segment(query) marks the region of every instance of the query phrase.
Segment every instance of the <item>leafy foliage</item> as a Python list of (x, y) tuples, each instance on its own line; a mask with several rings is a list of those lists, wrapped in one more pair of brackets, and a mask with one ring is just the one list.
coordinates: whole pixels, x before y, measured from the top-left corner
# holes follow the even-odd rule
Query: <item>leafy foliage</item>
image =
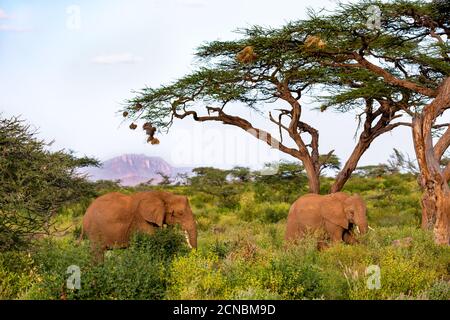
[(230, 171), (218, 169), (210, 167), (199, 167), (192, 170), (195, 175), (189, 178), (188, 180), (192, 188), (197, 191), (210, 195), (216, 199), (219, 206), (222, 206), (226, 208), (232, 208), (237, 206), (238, 202), (238, 196), (239, 190), (234, 186), (230, 185), (228, 178)]
[[(129, 249), (122, 251), (115, 251), (109, 253), (102, 264), (92, 264), (90, 253), (87, 246), (74, 247), (71, 242), (44, 242), (34, 257), (37, 269), (45, 276), (34, 285), (24, 297), (28, 299), (161, 299), (165, 297), (168, 275), (166, 271), (172, 259), (178, 255), (185, 255), (188, 250), (183, 234), (169, 228), (157, 231), (154, 236), (136, 234), (133, 238)], [(81, 289), (71, 290), (66, 288), (67, 268), (72, 265), (78, 265), (81, 270)]]
[(52, 152), (45, 149), (49, 145), (38, 139), (36, 135), (24, 121), (16, 118), (0, 120), (0, 251), (26, 246), (32, 237), (40, 233), (49, 233), (51, 229), (50, 219), (54, 216), (63, 205), (76, 201), (83, 197), (93, 196), (95, 193), (92, 185), (76, 172), (76, 168), (99, 164), (96, 160), (88, 158), (76, 158), (73, 154), (62, 151)]

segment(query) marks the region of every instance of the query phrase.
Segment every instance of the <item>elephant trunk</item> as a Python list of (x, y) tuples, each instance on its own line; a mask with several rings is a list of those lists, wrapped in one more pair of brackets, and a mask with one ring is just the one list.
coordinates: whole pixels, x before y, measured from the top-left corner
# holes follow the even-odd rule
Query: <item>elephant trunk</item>
[(364, 214), (364, 216), (362, 217), (358, 217), (358, 219), (355, 219), (355, 223), (358, 227), (361, 234), (363, 234), (367, 233), (368, 229), (368, 224), (367, 219)]

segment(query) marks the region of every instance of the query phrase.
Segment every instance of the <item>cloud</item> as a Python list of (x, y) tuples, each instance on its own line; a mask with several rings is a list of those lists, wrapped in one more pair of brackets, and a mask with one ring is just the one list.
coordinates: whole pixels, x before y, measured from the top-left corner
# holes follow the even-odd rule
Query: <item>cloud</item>
[(3, 19), (9, 19), (10, 17), (10, 16), (6, 14), (6, 12), (2, 9), (0, 7), (0, 20)]
[(119, 54), (114, 54), (98, 56), (93, 58), (92, 62), (96, 64), (106, 64), (110, 65), (119, 64), (132, 64), (140, 62), (143, 60), (142, 58), (134, 55), (130, 53), (117, 53)]

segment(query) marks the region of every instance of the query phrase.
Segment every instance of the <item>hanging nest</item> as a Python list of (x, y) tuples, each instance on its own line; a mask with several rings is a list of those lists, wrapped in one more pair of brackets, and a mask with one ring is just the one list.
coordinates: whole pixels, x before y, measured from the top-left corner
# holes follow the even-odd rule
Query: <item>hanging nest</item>
[(147, 140), (147, 142), (153, 144), (151, 145), (159, 144), (160, 142), (158, 139), (154, 137), (155, 134), (157, 129), (150, 123), (148, 122), (143, 125), (143, 129), (145, 130), (147, 135), (149, 136)]
[(126, 111), (124, 111), (122, 115), (123, 115), (124, 118), (128, 116), (130, 114)]
[(252, 63), (252, 62), (256, 61), (257, 56), (255, 52), (254, 51), (254, 47), (252, 46), (246, 46), (245, 48), (238, 53), (237, 52), (236, 59), (237, 61), (244, 64)]
[(133, 123), (132, 124), (131, 123), (129, 127), (131, 130), (135, 130), (137, 127), (137, 125)]
[(308, 35), (304, 43), (304, 46), (308, 49), (324, 49), (326, 46), (326, 42), (322, 40), (319, 36), (314, 36)]
[(156, 145), (160, 143), (159, 139), (155, 138), (153, 138), (149, 137), (147, 140), (147, 142), (153, 145)]
[(138, 103), (136, 103), (133, 107), (134, 110), (137, 111), (141, 110), (143, 108), (142, 104)]

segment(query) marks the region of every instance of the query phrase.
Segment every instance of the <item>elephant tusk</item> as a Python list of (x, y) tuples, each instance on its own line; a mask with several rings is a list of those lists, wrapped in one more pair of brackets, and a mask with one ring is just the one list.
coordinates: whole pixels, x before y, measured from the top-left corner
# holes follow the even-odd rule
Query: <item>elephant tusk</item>
[(371, 228), (373, 227), (368, 226), (368, 229), (372, 231), (375, 231), (375, 229)]
[(189, 240), (189, 236), (187, 231), (184, 231), (184, 233), (187, 243), (191, 250), (193, 248)]
[(356, 226), (356, 230), (359, 235), (361, 233), (359, 227), (360, 226)]

